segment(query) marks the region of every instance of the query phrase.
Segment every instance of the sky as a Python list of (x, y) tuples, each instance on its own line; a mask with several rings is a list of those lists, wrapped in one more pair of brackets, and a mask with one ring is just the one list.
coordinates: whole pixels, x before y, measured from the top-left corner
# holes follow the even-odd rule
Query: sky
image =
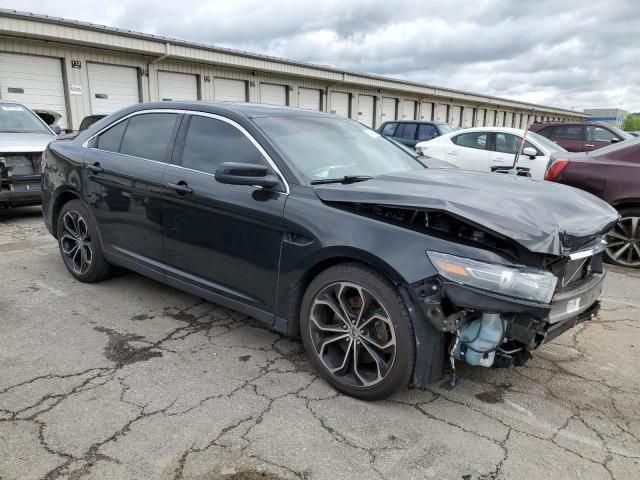
[(319, 64), (357, 72), (371, 73), (423, 83), (565, 108), (620, 108), (634, 112), (640, 112), (640, 0), (583, 1), (543, 0), (410, 1), (406, 0), (326, 0), (304, 1), (282, 0), (129, 0), (118, 2), (78, 0), (0, 0), (0, 7), (90, 22)]

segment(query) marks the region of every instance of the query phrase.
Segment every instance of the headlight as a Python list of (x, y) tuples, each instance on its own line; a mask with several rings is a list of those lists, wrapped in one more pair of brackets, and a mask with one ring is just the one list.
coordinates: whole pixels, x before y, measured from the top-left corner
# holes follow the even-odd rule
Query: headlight
[(557, 277), (551, 273), (541, 270), (525, 267), (500, 265), (481, 262), (452, 255), (434, 252), (427, 252), (429, 259), (441, 275), (449, 280), (473, 287), (514, 297), (546, 303), (550, 303), (557, 283)]

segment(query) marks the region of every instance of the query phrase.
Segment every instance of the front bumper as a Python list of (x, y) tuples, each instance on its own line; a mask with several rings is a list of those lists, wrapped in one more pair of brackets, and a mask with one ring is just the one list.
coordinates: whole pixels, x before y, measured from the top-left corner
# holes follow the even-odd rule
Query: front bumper
[(574, 287), (569, 290), (556, 293), (553, 297), (551, 304), (551, 308), (548, 315), (548, 320), (551, 325), (558, 324), (577, 317), (589, 309), (597, 301), (601, 294), (606, 273), (594, 274), (585, 280), (577, 283)]
[(38, 205), (42, 202), (42, 195), (39, 182), (33, 190), (0, 190), (0, 207), (13, 207)]

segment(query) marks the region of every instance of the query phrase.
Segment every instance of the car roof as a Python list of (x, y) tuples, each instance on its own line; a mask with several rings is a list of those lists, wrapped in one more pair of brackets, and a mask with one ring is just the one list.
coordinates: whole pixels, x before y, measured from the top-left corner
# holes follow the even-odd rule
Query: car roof
[(481, 127), (470, 127), (457, 130), (446, 135), (451, 135), (474, 131), (500, 132), (506, 133), (510, 133), (518, 135), (523, 135), (525, 130), (509, 127), (498, 127), (485, 126)]
[(162, 101), (136, 104), (129, 111), (145, 110), (150, 109), (179, 109), (200, 111), (214, 113), (218, 113), (225, 112), (238, 114), (250, 118), (282, 116), (312, 116), (332, 118), (347, 118), (337, 116), (329, 113), (286, 106), (281, 106), (243, 102), (196, 101)]

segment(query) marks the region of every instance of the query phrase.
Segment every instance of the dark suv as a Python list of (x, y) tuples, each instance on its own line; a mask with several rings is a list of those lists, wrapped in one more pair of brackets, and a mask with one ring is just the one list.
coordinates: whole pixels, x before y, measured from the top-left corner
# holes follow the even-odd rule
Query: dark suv
[(430, 140), (439, 136), (455, 131), (459, 127), (444, 123), (417, 121), (391, 121), (383, 123), (379, 128), (378, 132), (399, 142), (410, 147), (414, 148), (417, 143), (424, 141)]
[(632, 135), (614, 127), (609, 126), (602, 124), (585, 121), (586, 122), (536, 122), (530, 126), (530, 130), (548, 138), (571, 152), (591, 151), (608, 145), (632, 138)]

